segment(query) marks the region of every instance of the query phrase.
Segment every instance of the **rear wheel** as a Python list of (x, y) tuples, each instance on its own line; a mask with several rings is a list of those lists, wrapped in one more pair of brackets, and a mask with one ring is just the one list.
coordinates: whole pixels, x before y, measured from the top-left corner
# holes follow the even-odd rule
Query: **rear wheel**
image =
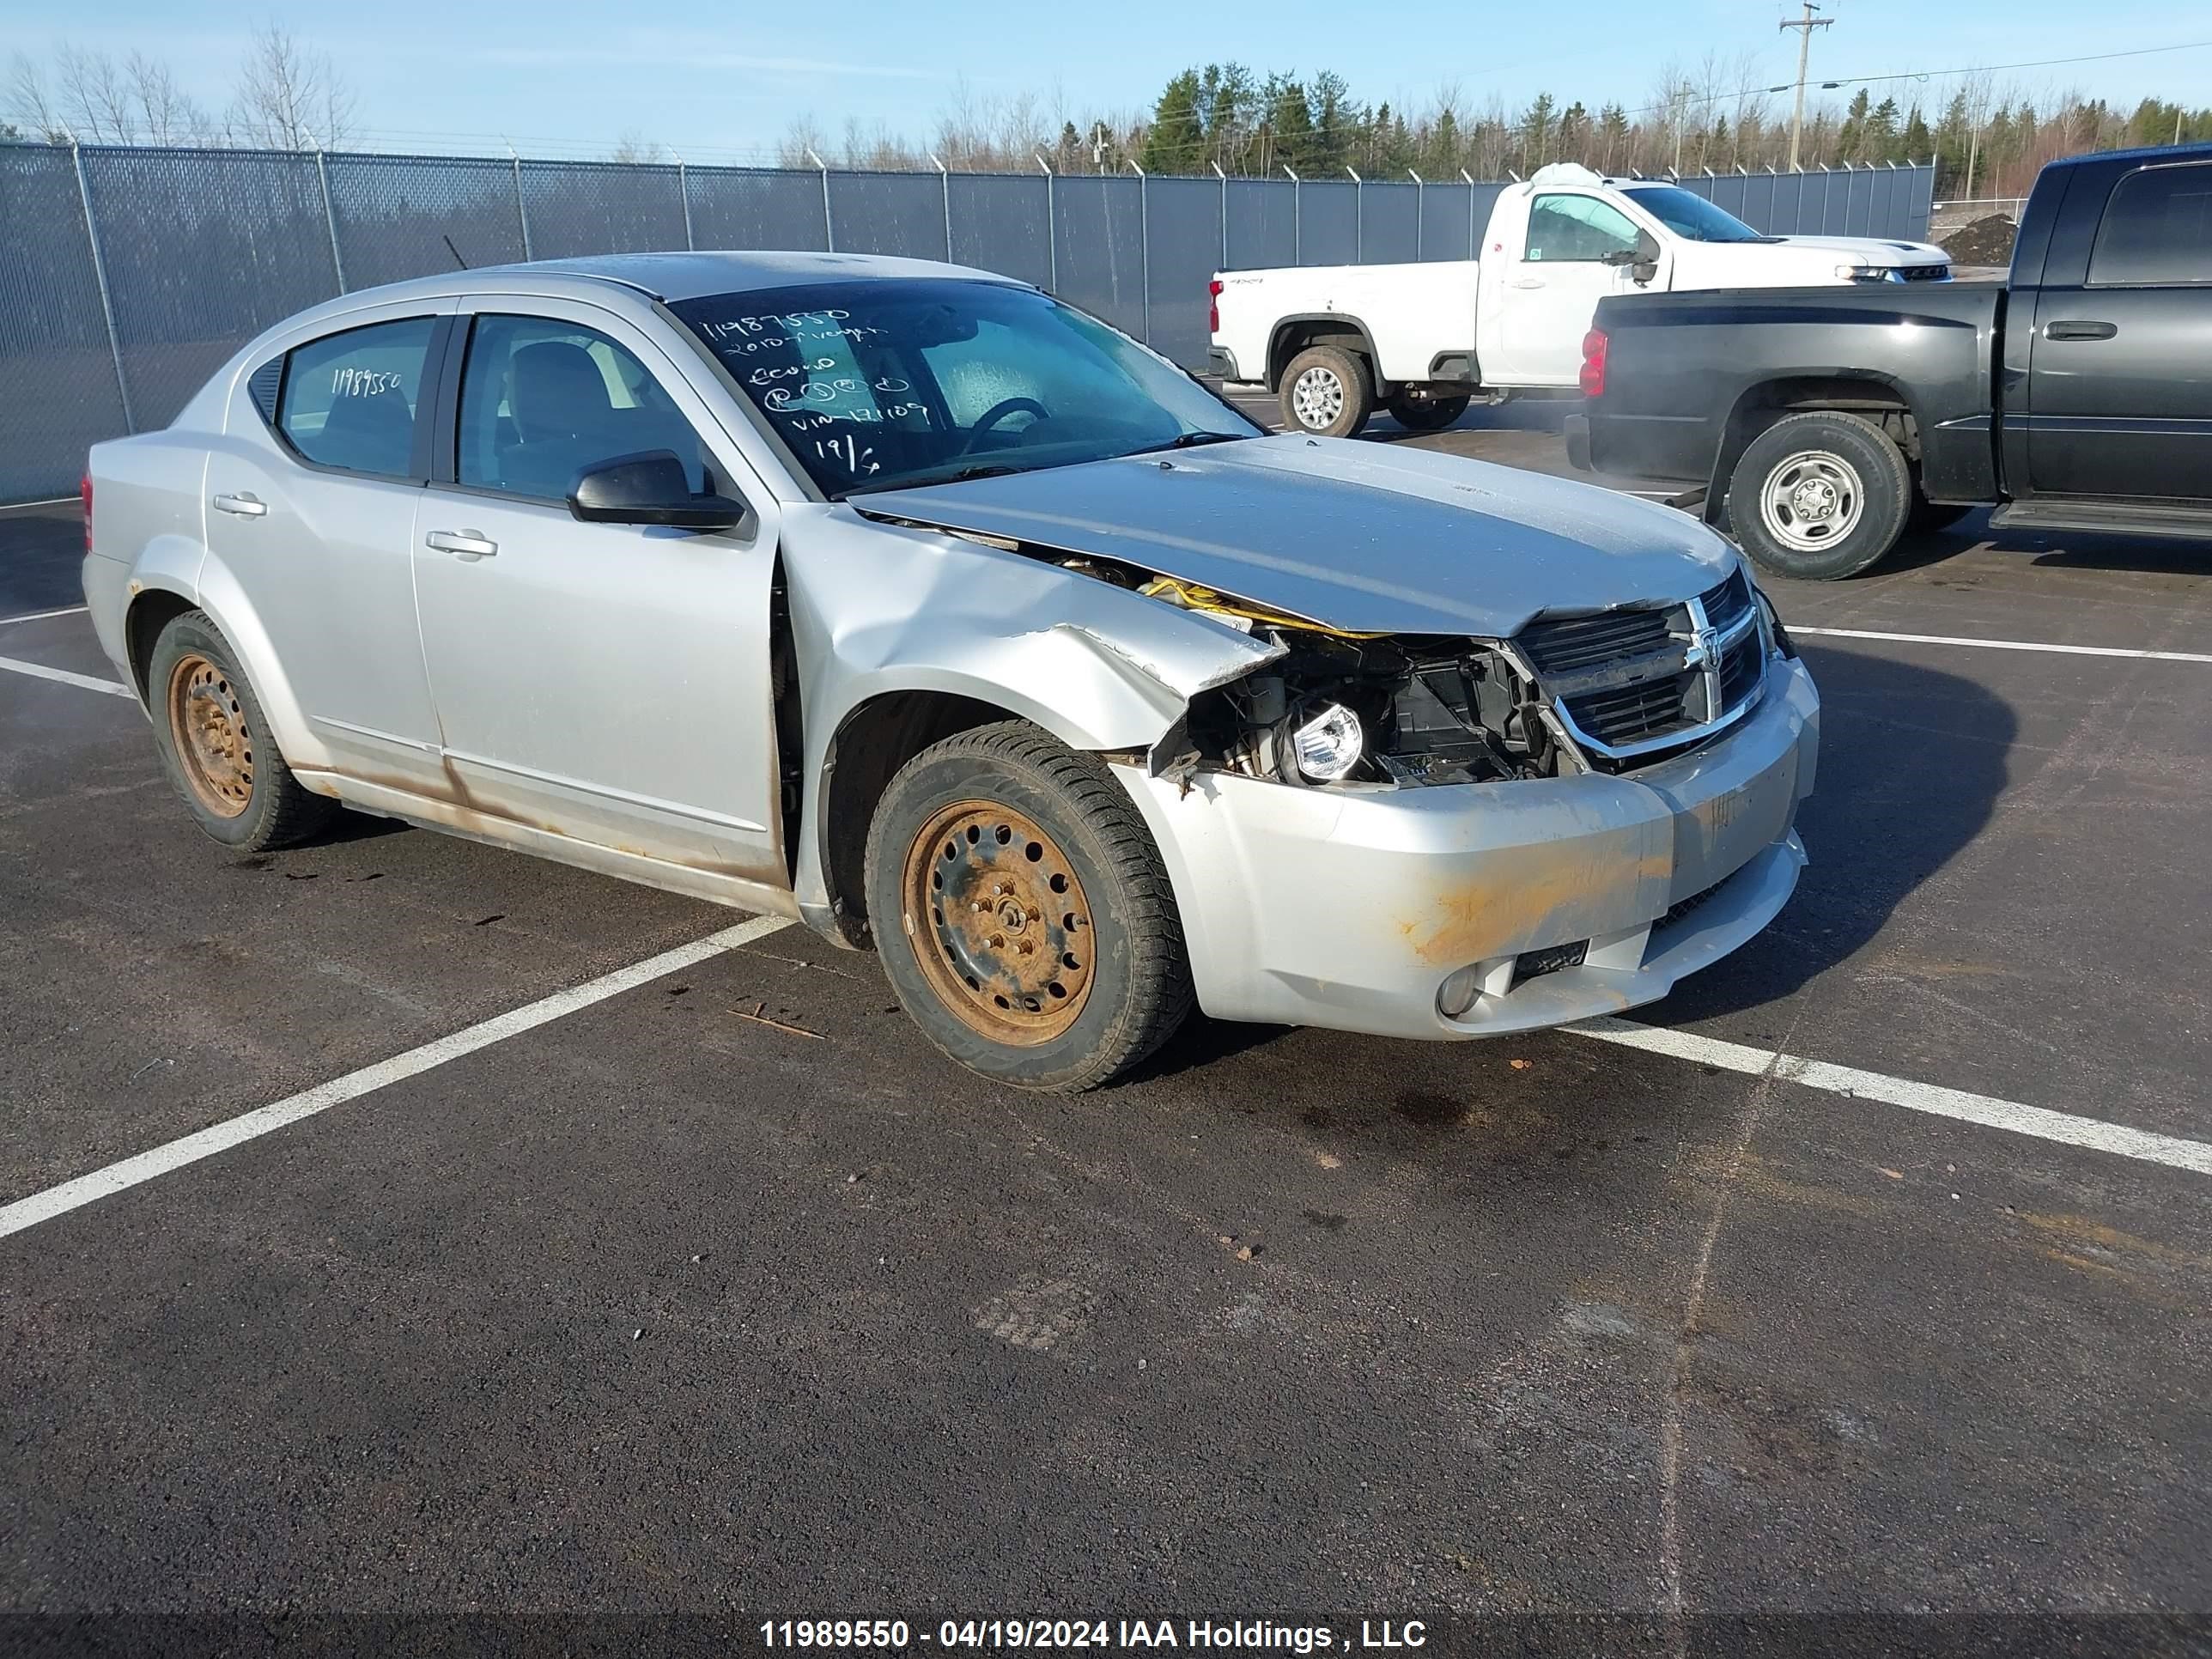
[(240, 853), (258, 852), (303, 840), (324, 826), (337, 809), (335, 802), (304, 789), (276, 749), (254, 691), (228, 643), (205, 613), (192, 611), (170, 620), (155, 641), (149, 665), (148, 683), (157, 746), (172, 782), (199, 826), (208, 836)]
[(1007, 722), (957, 734), (921, 752), (896, 775), (879, 804), (868, 837), (866, 886), (876, 944), (900, 1003), (933, 1042), (952, 1059), (991, 1079), (1035, 1090), (1073, 1093), (1105, 1083), (1148, 1055), (1182, 1023), (1194, 999), (1179, 920), (1160, 856), (1133, 803), (1097, 757), (1071, 750), (1026, 722)]
[(1370, 416), (1375, 400), (1371, 375), (1364, 357), (1332, 346), (1313, 346), (1297, 355), (1285, 368), (1280, 384), (1280, 404), (1289, 428), (1319, 436), (1349, 437), (1358, 434)]
[(1387, 408), (1398, 424), (1412, 431), (1437, 431), (1451, 425), (1464, 413), (1471, 400), (1467, 394), (1446, 394), (1417, 398), (1402, 392), (1391, 398)]
[(1749, 444), (1733, 473), (1725, 505), (1729, 524), (1745, 550), (1759, 566), (1778, 574), (1807, 580), (1834, 580), (1857, 574), (1888, 553), (1904, 530), (1913, 497), (1911, 476), (1903, 454), (1879, 427), (1855, 415), (1820, 410), (1788, 416), (1768, 428)]

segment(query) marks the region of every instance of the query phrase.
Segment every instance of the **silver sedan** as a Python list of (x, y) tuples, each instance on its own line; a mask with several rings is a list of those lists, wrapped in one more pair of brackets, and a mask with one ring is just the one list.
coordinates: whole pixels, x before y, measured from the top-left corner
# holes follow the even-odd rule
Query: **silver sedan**
[(1198, 1005), (1214, 1015), (1438, 1039), (1519, 1030), (1644, 1003), (1756, 933), (1788, 899), (1804, 858), (1793, 819), (1813, 781), (1818, 703), (1809, 678), (1731, 546), (1690, 518), (1585, 486), (1407, 448), (1266, 434), (1162, 356), (1029, 286), (955, 267), (848, 255), (635, 255), (464, 272), (344, 295), (270, 330), (224, 365), (167, 428), (94, 448), (84, 586), (102, 645), (140, 695), (185, 805), (217, 842), (251, 852), (310, 837), (341, 804), (750, 909), (797, 915), (840, 944), (878, 950), (902, 1003), (942, 1050), (985, 1074), (1031, 1088), (1083, 1089), (1139, 1063)]

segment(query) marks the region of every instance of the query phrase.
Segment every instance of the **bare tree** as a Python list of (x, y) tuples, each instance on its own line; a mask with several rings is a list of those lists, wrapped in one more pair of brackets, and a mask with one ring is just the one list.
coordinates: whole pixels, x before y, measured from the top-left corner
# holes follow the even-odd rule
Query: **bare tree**
[(828, 143), (826, 137), (815, 117), (810, 112), (793, 117), (777, 146), (777, 160), (781, 166), (794, 168), (811, 167)]
[(140, 143), (170, 144), (203, 140), (208, 136), (209, 123), (194, 101), (181, 91), (168, 67), (135, 52), (124, 61), (64, 41), (56, 52), (51, 87), (46, 70), (21, 52), (11, 60), (5, 95), (9, 113), (49, 143)]
[(247, 143), (264, 148), (299, 150), (342, 147), (356, 132), (356, 98), (327, 53), (311, 50), (272, 21), (256, 34), (239, 74), (233, 122)]
[(11, 58), (5, 91), (7, 113), (35, 137), (50, 143), (68, 143), (70, 137), (70, 126), (38, 64), (27, 54), (18, 52)]
[(662, 160), (664, 147), (658, 142), (648, 137), (641, 129), (633, 126), (624, 130), (608, 158), (611, 162), (635, 165), (657, 163)]

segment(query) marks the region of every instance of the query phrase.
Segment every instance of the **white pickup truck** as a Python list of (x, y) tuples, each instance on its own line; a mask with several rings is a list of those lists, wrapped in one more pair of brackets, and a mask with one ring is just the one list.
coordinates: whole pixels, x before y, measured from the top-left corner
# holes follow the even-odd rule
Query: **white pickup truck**
[(1661, 180), (1607, 179), (1575, 164), (1553, 164), (1498, 194), (1476, 260), (1220, 271), (1212, 280), (1210, 372), (1227, 380), (1261, 381), (1279, 393), (1287, 424), (1319, 435), (1347, 436), (1358, 431), (1378, 405), (1405, 426), (1433, 430), (1455, 421), (1475, 393), (1578, 386), (1583, 340), (1600, 298), (1628, 292), (1948, 280), (1948, 255), (1928, 244), (1853, 238), (1764, 235), (1694, 192)]

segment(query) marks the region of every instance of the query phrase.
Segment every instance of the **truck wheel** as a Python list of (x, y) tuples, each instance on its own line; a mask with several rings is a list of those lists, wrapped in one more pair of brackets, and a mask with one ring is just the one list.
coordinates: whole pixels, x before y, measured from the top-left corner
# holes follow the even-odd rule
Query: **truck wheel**
[(1441, 395), (1417, 399), (1402, 393), (1391, 398), (1387, 406), (1393, 418), (1401, 426), (1413, 431), (1433, 431), (1449, 427), (1464, 413), (1471, 399), (1465, 394)]
[(1070, 750), (1027, 722), (1008, 721), (956, 734), (921, 752), (895, 776), (876, 810), (866, 847), (865, 887), (877, 945), (900, 1003), (930, 1040), (951, 1058), (988, 1078), (1031, 1090), (1072, 1093), (1103, 1085), (1152, 1053), (1181, 1025), (1194, 999), (1179, 917), (1160, 855), (1133, 804), (1097, 757)]
[(1877, 426), (1855, 415), (1821, 411), (1790, 415), (1766, 428), (1747, 447), (1730, 479), (1726, 505), (1729, 520), (1744, 550), (1761, 567), (1780, 575), (1808, 580), (1834, 580), (1856, 574), (1885, 556), (1903, 532), (1913, 498), (1910, 473), (1902, 453)]
[(1371, 375), (1365, 358), (1332, 346), (1314, 346), (1297, 355), (1286, 368), (1280, 383), (1280, 404), (1287, 424), (1291, 429), (1329, 437), (1352, 437), (1365, 426), (1375, 404)]
[(297, 781), (276, 747), (252, 688), (226, 640), (206, 614), (193, 611), (172, 618), (157, 637), (148, 667), (148, 686), (156, 744), (171, 781), (201, 829), (212, 838), (239, 853), (254, 853), (298, 842), (320, 830), (337, 810), (337, 802), (309, 792)]

